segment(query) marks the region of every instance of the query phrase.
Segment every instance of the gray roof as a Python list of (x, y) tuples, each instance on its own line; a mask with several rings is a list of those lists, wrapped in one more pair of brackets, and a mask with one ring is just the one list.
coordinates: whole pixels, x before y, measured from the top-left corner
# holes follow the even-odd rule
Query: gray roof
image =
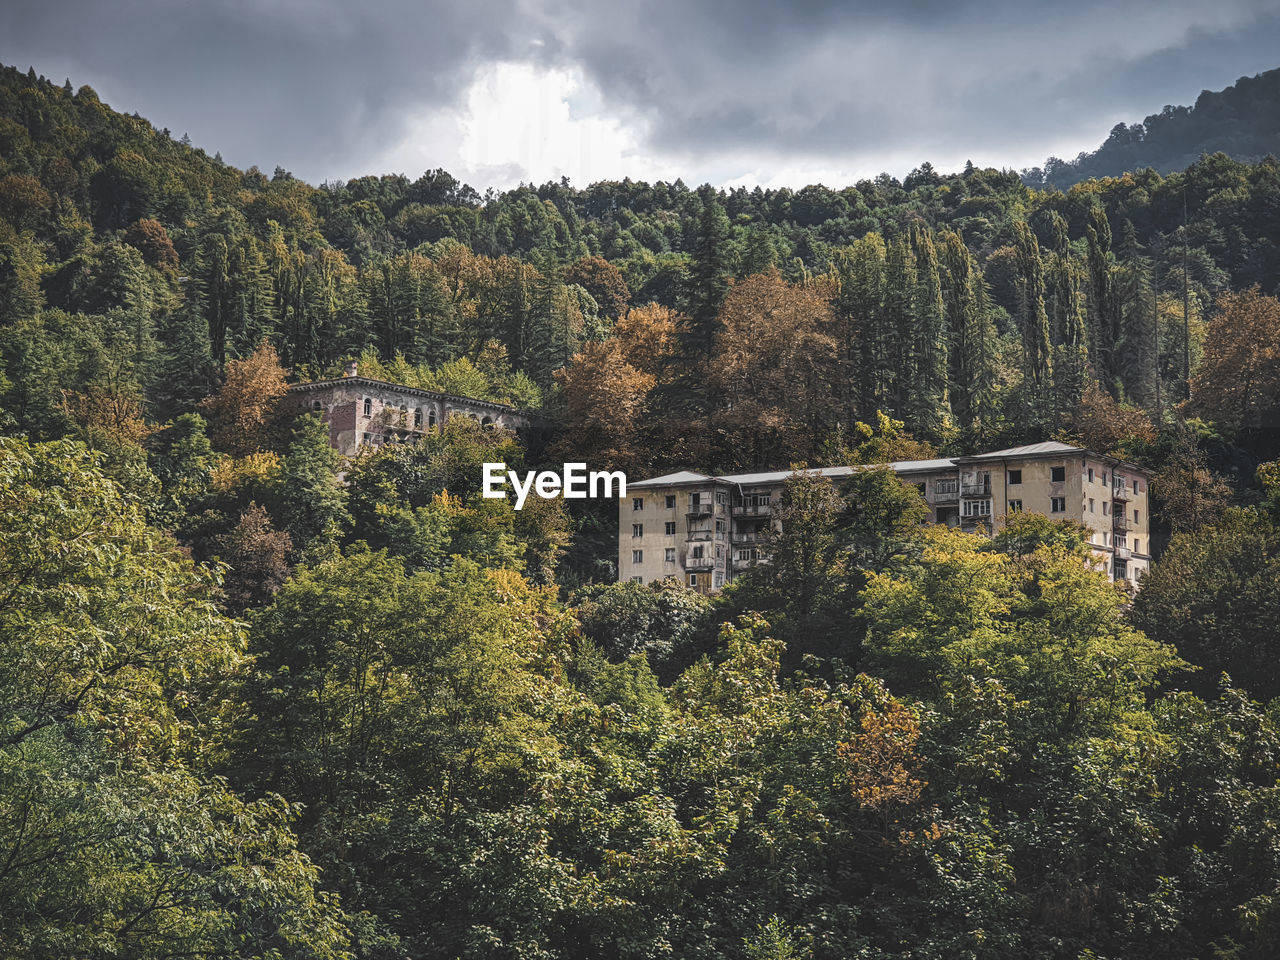
[(855, 467), (845, 466), (809, 468), (801, 470), (795, 470), (791, 469), (767, 472), (724, 475), (718, 478), (725, 481), (742, 485), (764, 484), (781, 482), (798, 473), (830, 477), (848, 476), (854, 471)]
[(1068, 454), (1085, 453), (1084, 448), (1056, 441), (1047, 441), (1039, 443), (1015, 447), (957, 458), (957, 461), (968, 461), (1025, 457), (1047, 456)]
[(956, 464), (954, 459), (948, 458), (903, 461), (899, 461), (888, 464), (897, 472), (922, 472), (953, 469)]
[(718, 478), (690, 471), (681, 471), (674, 473), (627, 484), (628, 489), (666, 486), (684, 484), (715, 482)]
[[(1086, 454), (1090, 452), (1081, 447), (1056, 441), (1048, 441), (962, 457), (899, 461), (887, 465), (900, 474), (923, 473), (956, 469), (958, 464), (1024, 457), (1044, 457)], [(741, 485), (774, 484), (782, 482), (798, 472), (829, 477), (847, 476), (860, 469), (871, 469), (878, 465), (861, 466), (841, 466), (774, 471), (725, 475), (714, 477), (685, 471), (628, 485), (629, 487), (654, 486), (693, 482), (721, 481)], [(1108, 457), (1103, 458), (1141, 470), (1140, 466)]]

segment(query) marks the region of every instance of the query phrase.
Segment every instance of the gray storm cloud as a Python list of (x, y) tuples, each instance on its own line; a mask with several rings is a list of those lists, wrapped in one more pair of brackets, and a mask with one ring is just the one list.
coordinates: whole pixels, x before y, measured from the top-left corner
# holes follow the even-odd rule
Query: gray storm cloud
[(1180, 2), (1041, 4), (1008, 2), (772, 3), (757, 1), (594, 3), (583, 0), (503, 0), (485, 4), (300, 2), (169, 4), (148, 0), (122, 4), (11, 2), (0, 11), (0, 61), (78, 84), (89, 83), (116, 109), (140, 113), (240, 165), (284, 166), (313, 181), (379, 171), (376, 161), (423, 111), (457, 109), (478, 69), (499, 61), (578, 69), (599, 91), (603, 109), (643, 131), (645, 149), (692, 164), (684, 179), (695, 182), (727, 172), (725, 156), (760, 171), (776, 165), (867, 169), (908, 154), (924, 160), (968, 155), (989, 164), (1042, 158), (1057, 145), (1095, 146), (1117, 118), (1132, 120), (1280, 63), (1280, 2)]

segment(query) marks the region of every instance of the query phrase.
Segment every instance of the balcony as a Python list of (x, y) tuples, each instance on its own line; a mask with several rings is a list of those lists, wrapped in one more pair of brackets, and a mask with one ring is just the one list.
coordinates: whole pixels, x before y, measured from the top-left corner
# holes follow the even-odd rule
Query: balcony
[(1130, 500), (1132, 496), (1129, 487), (1124, 479), (1121, 479), (1113, 484), (1112, 500), (1126, 502)]
[(731, 514), (736, 517), (743, 516), (769, 516), (771, 513), (772, 503), (756, 504), (745, 504), (734, 504), (731, 508)]
[(713, 570), (716, 564), (715, 557), (686, 557), (684, 566), (686, 570), (694, 571)]
[(1132, 554), (1131, 550), (1124, 546), (1116, 546), (1114, 549), (1114, 555), (1117, 560), (1127, 560), (1131, 558)]
[(712, 540), (712, 531), (708, 530), (691, 530), (687, 532), (686, 540), (690, 542), (708, 542)]
[(763, 532), (751, 532), (733, 531), (730, 536), (731, 542), (735, 544), (746, 544), (761, 543), (765, 542), (767, 538), (767, 534)]
[(1128, 518), (1122, 513), (1114, 513), (1112, 517), (1112, 527), (1114, 531), (1127, 531), (1131, 528)]
[(934, 485), (931, 498), (932, 502), (937, 503), (949, 503), (956, 502), (959, 497), (958, 483), (953, 482), (940, 482)]
[(712, 515), (713, 511), (713, 504), (709, 503), (702, 503), (698, 504), (691, 504), (687, 509), (685, 514), (689, 517), (708, 517)]
[(961, 495), (967, 498), (974, 497), (984, 497), (991, 496), (991, 485), (989, 480), (978, 483), (965, 483), (961, 485)]

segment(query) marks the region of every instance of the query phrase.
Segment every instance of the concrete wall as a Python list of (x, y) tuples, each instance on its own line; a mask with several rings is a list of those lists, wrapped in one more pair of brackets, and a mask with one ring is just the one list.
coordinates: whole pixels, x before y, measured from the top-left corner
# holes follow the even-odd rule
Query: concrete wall
[(543, 426), (539, 420), (505, 405), (409, 388), (360, 377), (350, 377), (337, 380), (298, 385), (290, 389), (289, 401), (299, 413), (319, 413), (329, 426), (331, 443), (343, 456), (354, 456), (360, 447), (375, 448), (389, 442), (411, 440), (452, 416), (463, 416), (522, 432), (538, 431)]

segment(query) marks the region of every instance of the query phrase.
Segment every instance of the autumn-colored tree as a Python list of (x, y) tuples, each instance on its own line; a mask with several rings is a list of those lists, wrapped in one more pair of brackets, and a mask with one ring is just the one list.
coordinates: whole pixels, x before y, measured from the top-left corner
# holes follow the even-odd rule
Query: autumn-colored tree
[(591, 464), (616, 469), (633, 470), (647, 460), (638, 436), (648, 394), (655, 382), (653, 375), (637, 369), (626, 360), (624, 343), (615, 338), (603, 343), (587, 343), (568, 367), (557, 372), (556, 379), (560, 386), (568, 417), (576, 428), (561, 438), (556, 451)]
[(658, 378), (669, 370), (679, 355), (679, 329), (687, 319), (672, 309), (658, 304), (648, 305), (631, 309), (619, 318), (613, 329), (613, 340), (619, 344), (627, 362), (637, 369)]
[(160, 222), (152, 219), (139, 219), (126, 232), (124, 241), (142, 253), (146, 262), (152, 266), (169, 269), (178, 267), (179, 259), (166, 229)]
[(1191, 408), (1199, 414), (1231, 432), (1247, 431), (1269, 423), (1280, 409), (1280, 300), (1263, 294), (1256, 285), (1244, 292), (1226, 292), (1219, 298), (1216, 311), (1209, 321), (1202, 362), (1191, 383)]
[(1156, 440), (1156, 432), (1147, 414), (1141, 408), (1118, 403), (1095, 381), (1089, 381), (1079, 405), (1058, 438), (1066, 442), (1072, 442), (1104, 454), (1132, 459), (1146, 446)]
[(627, 308), (631, 293), (618, 268), (599, 255), (579, 259), (565, 268), (563, 275), (565, 284), (576, 284), (584, 288), (596, 301), (602, 316), (616, 321)]
[(1191, 430), (1185, 426), (1178, 429), (1172, 455), (1167, 466), (1154, 477), (1151, 484), (1152, 492), (1162, 505), (1161, 512), (1175, 532), (1196, 532), (1217, 522), (1229, 504), (1231, 489), (1224, 479), (1209, 469), (1206, 458)]
[(220, 449), (239, 457), (263, 450), (271, 445), (283, 416), (281, 402), (288, 390), (285, 371), (274, 347), (264, 341), (247, 359), (227, 361), (226, 381), (219, 390), (199, 405), (209, 418), (211, 437)]
[(820, 285), (791, 286), (776, 269), (732, 284), (719, 319), (719, 328), (707, 379), (718, 408), (711, 415), (723, 447), (723, 460), (746, 467), (775, 466), (797, 454), (815, 454), (834, 416), (827, 402), (836, 356), (836, 344), (829, 331), (832, 319), (830, 291)]
[(215, 544), (219, 558), (230, 566), (224, 577), (223, 589), (229, 609), (237, 613), (269, 601), (288, 578), (290, 570), (286, 557), (294, 546), (287, 532), (275, 529), (265, 508), (252, 501), (235, 526), (217, 538)]

